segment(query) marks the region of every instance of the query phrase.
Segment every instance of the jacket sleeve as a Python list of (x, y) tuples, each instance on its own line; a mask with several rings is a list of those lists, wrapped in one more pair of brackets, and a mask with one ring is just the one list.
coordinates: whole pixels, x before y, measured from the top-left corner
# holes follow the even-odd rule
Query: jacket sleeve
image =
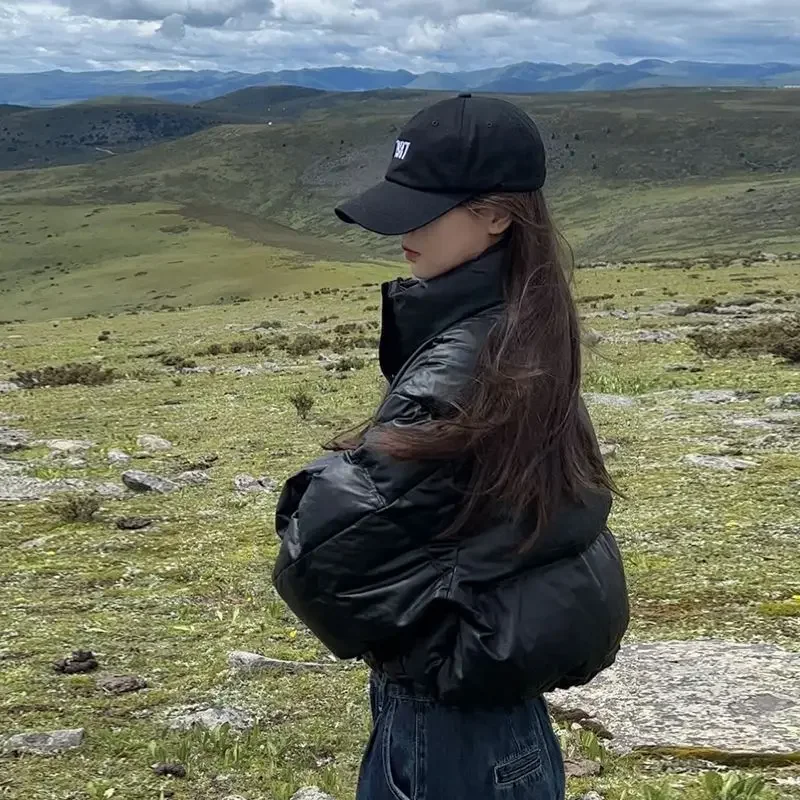
[[(279, 501), (276, 516), (276, 529), (282, 541), (273, 576), (277, 591), (295, 613), (336, 656), (347, 659), (363, 655), (378, 645), (400, 639), (436, 598), (446, 594), (450, 567), (438, 561), (432, 539), (449, 525), (455, 515), (459, 496), (451, 477), (452, 466), (438, 462), (400, 461), (362, 445), (354, 450), (326, 456), (293, 476), (286, 484)], [(390, 393), (382, 405), (378, 420), (393, 425), (418, 424), (439, 415), (447, 392), (436, 379), (443, 367), (441, 359), (434, 354), (414, 370), (413, 380)], [(442, 370), (452, 383), (454, 369)]]

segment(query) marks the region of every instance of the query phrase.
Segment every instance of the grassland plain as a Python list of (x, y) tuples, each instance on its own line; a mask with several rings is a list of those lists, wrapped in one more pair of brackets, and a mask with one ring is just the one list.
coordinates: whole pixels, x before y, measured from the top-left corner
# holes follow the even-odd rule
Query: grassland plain
[[(227, 796), (287, 800), (298, 787), (315, 783), (341, 800), (352, 795), (359, 757), (369, 729), (364, 669), (357, 666), (316, 674), (235, 676), (226, 667), (228, 651), (242, 649), (286, 659), (327, 660), (321, 645), (285, 608), (269, 585), (276, 545), (272, 524), (275, 493), (240, 494), (233, 478), (243, 472), (281, 480), (319, 452), (319, 443), (370, 414), (383, 387), (373, 353), (358, 337), (374, 335), (378, 320), (378, 281), (397, 268), (377, 264), (370, 272), (337, 272), (326, 288), (283, 283), (276, 297), (180, 310), (5, 324), (0, 329), (4, 375), (65, 362), (98, 362), (117, 371), (118, 379), (106, 385), (17, 390), (1, 398), (1, 423), (30, 430), (36, 438), (62, 437), (94, 441), (82, 468), (67, 467), (40, 445), (13, 454), (33, 475), (45, 479), (68, 476), (118, 481), (124, 466), (111, 466), (106, 455), (112, 447), (135, 452), (140, 434), (165, 436), (175, 448), (131, 464), (170, 478), (211, 452), (217, 455), (208, 484), (165, 495), (132, 495), (123, 500), (105, 500), (93, 523), (64, 523), (39, 503), (4, 504), (0, 512), (0, 732), (86, 727), (83, 747), (54, 758), (0, 759), (0, 795), (16, 800), (46, 798), (219, 798)], [(672, 316), (671, 305), (712, 297), (722, 302), (746, 296), (767, 302), (771, 315), (800, 306), (800, 277), (795, 260), (712, 267), (706, 263), (672, 269), (639, 264), (579, 271), (576, 285), (586, 323), (601, 341), (587, 356), (585, 391), (632, 397), (633, 406), (590, 405), (600, 437), (617, 448), (609, 464), (626, 497), (617, 502), (612, 523), (623, 547), (633, 598), (632, 640), (703, 637), (772, 642), (797, 650), (800, 630), (796, 599), (800, 572), (798, 481), (800, 463), (797, 414), (770, 411), (769, 398), (798, 390), (798, 369), (773, 357), (712, 359), (697, 355), (684, 336), (695, 325), (724, 323), (724, 315)], [(706, 765), (633, 757), (614, 759), (590, 736), (564, 731), (566, 749), (603, 759), (602, 776), (571, 781), (571, 791), (596, 790), (610, 800), (668, 797), (711, 800), (699, 775)], [(170, 732), (164, 724), (172, 710), (221, 705), (247, 710), (261, 722), (245, 736)], [(58, 676), (50, 664), (78, 647), (95, 651), (103, 673), (138, 675), (149, 683), (144, 691), (114, 697), (99, 690), (92, 675)], [(751, 469), (730, 472), (708, 471), (681, 461), (686, 454), (740, 455), (753, 461)], [(762, 769), (770, 785), (763, 798), (800, 798), (797, 769)], [(178, 760), (190, 769), (183, 781), (157, 777), (149, 766), (156, 760)], [(113, 521), (124, 514), (155, 517), (153, 526), (137, 532), (118, 530)], [(731, 403), (693, 402), (698, 389), (739, 390)], [(150, 207), (104, 210), (136, 225), (149, 225)], [(307, 419), (300, 419), (290, 399), (300, 389), (315, 398)], [(230, 344), (258, 336), (263, 345), (257, 354), (230, 354)], [(304, 357), (286, 352), (303, 333), (321, 337)], [(230, 264), (248, 268), (247, 243), (229, 243)], [(219, 245), (219, 231), (199, 228), (197, 249)], [(358, 357), (346, 372), (323, 368), (345, 355)], [(191, 362), (216, 371), (181, 371), (161, 365)], [(113, 274), (113, 259), (104, 255), (99, 268)], [(83, 209), (63, 209), (81, 219)]]

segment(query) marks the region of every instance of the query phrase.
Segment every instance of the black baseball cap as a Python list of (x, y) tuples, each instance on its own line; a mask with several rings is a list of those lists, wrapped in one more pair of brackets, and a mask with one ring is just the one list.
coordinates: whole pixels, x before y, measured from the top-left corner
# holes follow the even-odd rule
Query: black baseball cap
[(544, 144), (535, 123), (523, 110), (511, 103), (494, 97), (462, 93), (456, 97), (439, 101), (416, 114), (399, 133), (384, 181), (336, 207), (335, 212), (340, 219), (382, 235), (399, 235), (426, 225), (464, 202), (480, 195), (497, 192), (532, 192), (543, 187), (546, 176), (546, 160)]

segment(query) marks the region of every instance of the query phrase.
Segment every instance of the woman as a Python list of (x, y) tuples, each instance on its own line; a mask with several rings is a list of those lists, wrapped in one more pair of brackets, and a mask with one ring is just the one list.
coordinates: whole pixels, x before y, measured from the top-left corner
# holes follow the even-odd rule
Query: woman
[(544, 147), (537, 128), (525, 113), (506, 101), (466, 94), (439, 102), (416, 115), (399, 135), (385, 181), (336, 209), (340, 218), (384, 235), (401, 235), (414, 278), (384, 284), (379, 362), (390, 387), (366, 432), (356, 441), (310, 465), (287, 482), (276, 513), (282, 545), (273, 576), (280, 595), (317, 636), (340, 658), (362, 658), (372, 667), (371, 698), (374, 726), (361, 769), (357, 800), (556, 799), (565, 796), (563, 762), (542, 694), (586, 682), (613, 662), (628, 622), (627, 590), (619, 552), (607, 525), (613, 487), (579, 393), (581, 370), (579, 320), (559, 242), (541, 194), (546, 172)]

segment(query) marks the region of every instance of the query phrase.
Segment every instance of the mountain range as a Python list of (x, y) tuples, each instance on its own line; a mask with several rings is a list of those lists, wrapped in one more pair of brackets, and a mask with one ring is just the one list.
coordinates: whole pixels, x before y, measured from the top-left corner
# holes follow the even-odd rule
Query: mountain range
[(67, 72), (59, 70), (35, 73), (0, 74), (0, 105), (51, 106), (110, 96), (144, 96), (164, 101), (194, 103), (253, 86), (290, 85), (335, 92), (393, 89), (460, 91), (468, 90), (510, 94), (546, 93), (576, 91), (609, 91), (669, 87), (800, 87), (800, 64), (775, 63), (743, 64), (679, 61), (673, 62), (651, 59), (629, 64), (604, 63), (595, 65), (582, 63), (566, 64), (523, 62), (506, 66), (475, 71), (414, 73), (404, 70), (389, 71), (349, 67), (329, 67), (256, 73), (178, 70), (168, 71), (111, 71)]

